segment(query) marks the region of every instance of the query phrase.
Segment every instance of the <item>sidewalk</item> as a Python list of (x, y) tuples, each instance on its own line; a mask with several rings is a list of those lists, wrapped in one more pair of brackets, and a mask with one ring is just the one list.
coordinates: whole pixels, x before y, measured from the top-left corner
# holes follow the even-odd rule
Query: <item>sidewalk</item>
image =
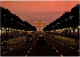
[(80, 42), (80, 40), (75, 39), (73, 38), (61, 36), (53, 36), (56, 38), (60, 40), (62, 40), (70, 42), (74, 44), (79, 44)]
[[(23, 37), (14, 38), (7, 40), (7, 44), (12, 45), (12, 44), (16, 44), (22, 41), (24, 41), (25, 37), (26, 36), (21, 36)], [(22, 40), (22, 38), (23, 38), (23, 39)]]
[[(21, 36), (21, 37), (12, 38), (7, 40), (5, 40), (2, 42), (0, 43), (3, 44), (3, 42), (6, 42), (7, 46), (18, 44), (21, 42), (23, 42), (25, 40), (25, 36)], [(22, 40), (22, 38), (23, 38), (23, 39)]]

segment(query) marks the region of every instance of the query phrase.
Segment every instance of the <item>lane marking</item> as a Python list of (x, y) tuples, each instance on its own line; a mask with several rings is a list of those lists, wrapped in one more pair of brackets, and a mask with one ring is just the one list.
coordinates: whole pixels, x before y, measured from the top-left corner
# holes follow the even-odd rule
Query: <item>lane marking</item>
[(61, 43), (60, 41), (59, 43)]
[(7, 51), (6, 51), (1, 54), (3, 54), (7, 53)]
[(55, 47), (52, 48), (55, 49)]
[(60, 54), (61, 57), (64, 57), (62, 56), (64, 55)]
[(27, 55), (24, 56), (27, 57)]
[(11, 50), (15, 49), (13, 48), (9, 49)]
[(50, 46), (51, 44), (47, 41)]
[(74, 44), (72, 42), (69, 43)]
[(63, 42), (62, 45), (64, 45)]
[(30, 51), (32, 48), (31, 46)]
[(26, 53), (30, 53), (30, 51), (29, 51)]
[(76, 51), (80, 52), (80, 50), (78, 50)]
[(60, 51), (56, 50), (57, 53), (60, 53), (58, 52)]
[(36, 39), (33, 43), (33, 47), (34, 46), (37, 40)]
[(21, 45), (20, 43), (19, 45)]
[(56, 42), (58, 42), (63, 45), (65, 44), (59, 41)]
[(75, 48), (71, 47), (69, 48), (73, 49)]

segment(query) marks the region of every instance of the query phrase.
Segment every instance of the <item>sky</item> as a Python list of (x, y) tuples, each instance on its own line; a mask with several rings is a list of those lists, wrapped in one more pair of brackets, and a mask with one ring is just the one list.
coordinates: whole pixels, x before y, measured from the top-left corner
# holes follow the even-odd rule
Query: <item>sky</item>
[(45, 26), (49, 24), (58, 18), (66, 11), (71, 11), (71, 7), (72, 8), (78, 4), (78, 1), (1, 1), (1, 6), (10, 10), (11, 13), (15, 14), (24, 21), (28, 21), (30, 24), (34, 26), (34, 22), (39, 21), (44, 21), (45, 22)]

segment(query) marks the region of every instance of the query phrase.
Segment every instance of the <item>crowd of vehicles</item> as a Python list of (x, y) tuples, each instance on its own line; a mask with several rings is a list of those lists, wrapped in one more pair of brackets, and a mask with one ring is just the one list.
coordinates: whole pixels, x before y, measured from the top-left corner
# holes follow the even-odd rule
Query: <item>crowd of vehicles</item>
[[(47, 41), (46, 40), (43, 34), (36, 35), (32, 34), (34, 35), (30, 34), (32, 33), (28, 33), (25, 38), (26, 38), (25, 41), (27, 43), (31, 43), (33, 41), (31, 40), (35, 37), (37, 40), (38, 45), (39, 44), (43, 44)], [(35, 36), (33, 38), (33, 35)]]

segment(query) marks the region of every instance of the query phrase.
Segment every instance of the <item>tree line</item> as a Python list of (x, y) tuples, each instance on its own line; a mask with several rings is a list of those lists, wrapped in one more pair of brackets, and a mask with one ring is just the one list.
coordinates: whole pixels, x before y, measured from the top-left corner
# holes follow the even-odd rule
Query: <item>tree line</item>
[(5, 28), (9, 27), (15, 29), (20, 29), (28, 31), (36, 31), (36, 28), (30, 24), (26, 21), (22, 21), (19, 17), (14, 14), (12, 14), (9, 10), (2, 7), (0, 7), (1, 11), (1, 27), (5, 27)]
[(80, 4), (77, 5), (73, 8), (72, 8), (70, 12), (66, 12), (63, 14), (61, 15), (63, 16), (61, 16), (51, 23), (44, 28), (44, 31), (49, 31), (59, 29), (66, 28), (70, 27), (75, 28), (78, 26), (79, 26), (79, 13), (80, 15), (79, 11), (80, 13), (79, 6)]

